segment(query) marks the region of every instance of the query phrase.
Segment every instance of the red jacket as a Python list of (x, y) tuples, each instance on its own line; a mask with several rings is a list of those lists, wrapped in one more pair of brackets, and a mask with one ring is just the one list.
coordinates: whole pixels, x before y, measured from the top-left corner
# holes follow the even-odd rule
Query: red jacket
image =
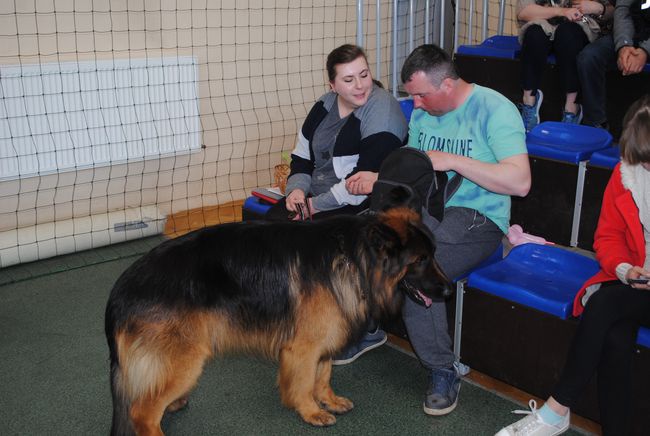
[(611, 177), (605, 190), (598, 225), (594, 237), (594, 248), (601, 270), (595, 275), (586, 281), (575, 297), (573, 308), (573, 316), (579, 316), (584, 308), (581, 301), (587, 287), (594, 284), (619, 279), (616, 275), (616, 267), (622, 263), (628, 263), (634, 266), (643, 266), (645, 262), (645, 240), (641, 223), (639, 217), (639, 211), (629, 190), (624, 187), (621, 180), (620, 162), (614, 169)]

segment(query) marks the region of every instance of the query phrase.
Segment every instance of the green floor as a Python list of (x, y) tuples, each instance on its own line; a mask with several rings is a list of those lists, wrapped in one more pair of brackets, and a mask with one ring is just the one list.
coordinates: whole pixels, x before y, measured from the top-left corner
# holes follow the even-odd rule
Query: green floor
[[(110, 288), (121, 272), (140, 254), (158, 242), (161, 238), (150, 238), (116, 246), (0, 270), (0, 435), (103, 435), (109, 432), (111, 410), (108, 377), (107, 349), (103, 332), (103, 312)], [(387, 345), (369, 353), (350, 365), (335, 368), (332, 383), (337, 392), (355, 401), (355, 409), (339, 418), (336, 425), (326, 429), (313, 428), (303, 423), (296, 414), (281, 407), (275, 385), (276, 363), (248, 357), (234, 357), (217, 360), (208, 365), (187, 409), (163, 418), (163, 430), (169, 435), (310, 435), (489, 435), (518, 417), (508, 412), (521, 407), (471, 384), (463, 383), (459, 404), (455, 412), (445, 417), (435, 418), (421, 413), (421, 397), (426, 381), (425, 373), (414, 358)]]

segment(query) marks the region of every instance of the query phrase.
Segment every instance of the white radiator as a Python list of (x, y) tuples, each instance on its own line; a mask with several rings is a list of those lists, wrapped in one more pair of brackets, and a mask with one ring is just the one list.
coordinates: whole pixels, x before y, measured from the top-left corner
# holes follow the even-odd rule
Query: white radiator
[(201, 148), (201, 132), (198, 109), (197, 72), (197, 59), (189, 56), (156, 58), (101, 60), (81, 62), (50, 63), (0, 67), (0, 181), (52, 173), (191, 152)]

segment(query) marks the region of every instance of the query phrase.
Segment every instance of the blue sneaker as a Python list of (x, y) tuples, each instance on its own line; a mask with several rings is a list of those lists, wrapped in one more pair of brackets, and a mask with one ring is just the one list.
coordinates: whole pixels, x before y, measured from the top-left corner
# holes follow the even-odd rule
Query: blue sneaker
[(563, 115), (562, 121), (563, 123), (576, 124), (580, 124), (582, 120), (583, 116), (583, 111), (582, 113), (581, 105), (577, 105), (577, 113), (567, 112), (565, 111)]
[(526, 132), (528, 132), (540, 123), (539, 111), (543, 100), (543, 95), (542, 91), (538, 89), (536, 92), (536, 99), (534, 105), (527, 105), (522, 103), (520, 107), (522, 117)]
[(437, 416), (445, 415), (454, 410), (457, 404), (460, 387), (460, 378), (455, 368), (452, 367), (447, 369), (437, 369), (431, 370), (429, 377), (429, 386), (426, 393), (423, 408), (426, 414)]
[(332, 360), (332, 365), (344, 365), (354, 361), (363, 354), (384, 344), (387, 340), (387, 334), (381, 329), (377, 328), (374, 332), (367, 332), (365, 336), (358, 342), (351, 345)]

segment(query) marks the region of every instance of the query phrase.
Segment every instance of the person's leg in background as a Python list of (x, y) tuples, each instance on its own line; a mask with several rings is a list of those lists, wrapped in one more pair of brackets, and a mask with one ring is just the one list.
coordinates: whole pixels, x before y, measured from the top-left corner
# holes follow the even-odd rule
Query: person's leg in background
[(608, 129), (606, 106), (606, 73), (616, 69), (616, 54), (612, 35), (608, 34), (597, 39), (583, 48), (578, 55), (577, 62), (578, 75), (580, 84), (580, 100), (582, 104), (583, 115), (583, 124), (601, 128)]
[(540, 121), (539, 112), (543, 99), (543, 94), (540, 89), (542, 77), (552, 45), (550, 39), (539, 25), (532, 25), (526, 29), (523, 36), (521, 53), (520, 57), (521, 73), (521, 83), (523, 91), (522, 104), (521, 109), (522, 117), (526, 131), (529, 131), (537, 125)]
[(580, 107), (576, 102), (577, 95), (580, 88), (578, 72), (576, 59), (581, 50), (589, 43), (587, 36), (580, 26), (574, 22), (563, 22), (557, 26), (554, 37), (553, 46), (553, 51), (555, 52), (562, 90), (566, 95), (564, 109), (564, 115), (562, 121), (567, 123), (580, 124), (582, 117), (582, 111)]

